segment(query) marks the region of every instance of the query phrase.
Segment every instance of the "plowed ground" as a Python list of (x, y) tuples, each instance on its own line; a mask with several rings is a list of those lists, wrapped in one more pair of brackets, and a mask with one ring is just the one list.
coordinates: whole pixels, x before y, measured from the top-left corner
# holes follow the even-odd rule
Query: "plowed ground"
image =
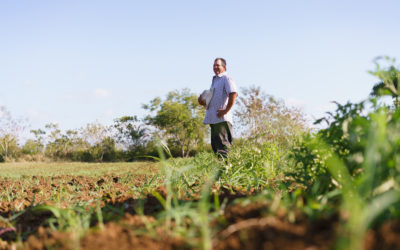
[[(37, 176), (25, 177), (18, 179), (0, 178), (0, 187), (2, 198), (0, 202), (0, 216), (6, 219), (18, 215), (13, 221), (12, 228), (5, 220), (0, 220), (0, 249), (13, 249), (17, 248), (30, 249), (152, 249), (193, 249), (195, 244), (182, 237), (170, 233), (163, 225), (148, 231), (147, 225), (156, 220), (156, 214), (163, 210), (162, 204), (151, 194), (145, 194), (138, 191), (152, 176), (142, 174), (126, 176), (109, 174), (101, 177), (75, 176), (66, 175), (49, 177)], [(268, 213), (271, 204), (267, 201), (258, 201), (245, 204), (235, 201), (239, 198), (248, 197), (254, 194), (253, 191), (242, 191), (233, 187), (229, 189), (213, 187), (219, 193), (219, 199), (227, 204), (221, 217), (211, 222), (210, 227), (217, 229), (212, 238), (213, 249), (330, 249), (334, 248), (338, 230), (341, 227), (338, 214), (312, 221), (302, 214), (296, 214), (296, 221), (290, 224), (287, 219), (287, 211), (279, 211), (274, 214)], [(48, 221), (53, 215), (48, 211), (38, 211), (34, 209), (40, 203), (65, 208), (78, 203), (83, 203), (89, 207), (100, 206), (104, 220), (104, 227), (100, 228), (94, 214), (90, 229), (84, 236), (77, 239), (71, 231), (64, 232), (50, 229)], [(365, 240), (366, 249), (400, 249), (400, 221), (390, 221), (369, 232)], [(165, 188), (159, 187), (158, 192), (165, 197)], [(137, 206), (143, 206), (143, 214), (138, 215)], [(196, 193), (190, 199), (196, 199)], [(18, 211), (25, 211), (19, 215)], [(187, 202), (183, 198), (181, 202)]]

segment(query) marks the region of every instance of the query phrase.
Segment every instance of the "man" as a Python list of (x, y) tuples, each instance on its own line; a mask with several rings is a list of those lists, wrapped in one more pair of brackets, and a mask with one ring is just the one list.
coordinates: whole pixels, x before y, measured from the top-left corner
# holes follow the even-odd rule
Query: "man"
[[(216, 58), (214, 62), (213, 68), (215, 75), (212, 80), (211, 89), (214, 89), (212, 97), (208, 106), (203, 124), (210, 124), (211, 130), (211, 143), (214, 153), (226, 157), (230, 146), (232, 145), (232, 117), (231, 110), (235, 102), (237, 95), (236, 87), (234, 81), (226, 74), (226, 61), (222, 58)], [(206, 106), (206, 102), (201, 97), (197, 98), (200, 105)]]

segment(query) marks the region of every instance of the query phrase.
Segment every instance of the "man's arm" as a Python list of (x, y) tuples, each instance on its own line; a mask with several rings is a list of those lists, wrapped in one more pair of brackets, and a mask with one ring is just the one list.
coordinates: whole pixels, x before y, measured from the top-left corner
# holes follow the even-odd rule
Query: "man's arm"
[(237, 93), (235, 92), (233, 92), (229, 94), (228, 104), (227, 105), (226, 109), (219, 109), (217, 113), (217, 117), (221, 118), (230, 111), (233, 106), (237, 96)]

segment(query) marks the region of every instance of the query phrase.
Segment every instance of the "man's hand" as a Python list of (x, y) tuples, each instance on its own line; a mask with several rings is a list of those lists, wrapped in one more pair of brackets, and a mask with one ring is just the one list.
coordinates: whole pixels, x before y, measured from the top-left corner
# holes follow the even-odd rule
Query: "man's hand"
[(222, 118), (225, 114), (227, 114), (228, 111), (225, 109), (219, 109), (217, 112), (217, 116), (218, 118)]
[(221, 118), (229, 112), (233, 106), (236, 98), (237, 97), (237, 93), (235, 92), (233, 92), (229, 94), (228, 104), (227, 105), (225, 109), (219, 109), (217, 112), (217, 117), (220, 118)]
[(201, 97), (200, 95), (198, 98), (198, 103), (203, 106), (206, 106), (206, 103)]

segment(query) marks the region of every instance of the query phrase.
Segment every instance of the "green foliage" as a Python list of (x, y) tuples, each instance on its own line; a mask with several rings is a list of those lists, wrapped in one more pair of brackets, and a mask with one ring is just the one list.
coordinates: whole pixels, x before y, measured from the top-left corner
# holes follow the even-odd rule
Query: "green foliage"
[(223, 167), (224, 171), (220, 178), (222, 182), (230, 183), (230, 185), (247, 187), (248, 189), (253, 188), (258, 189), (261, 187), (266, 187), (269, 181), (277, 176), (280, 169), (282, 168), (286, 168), (286, 154), (285, 150), (277, 145), (277, 143), (267, 141), (263, 143), (258, 143), (253, 140), (244, 140), (239, 144), (235, 144), (231, 149), (228, 155), (228, 164)]
[(101, 162), (107, 162), (114, 161), (119, 158), (118, 157), (118, 152), (116, 148), (115, 142), (111, 137), (107, 137), (102, 140), (102, 141), (91, 146), (87, 149), (83, 151), (82, 152), (84, 156), (85, 154), (87, 158), (86, 160), (82, 159), (80, 160), (84, 161), (87, 161), (92, 162), (90, 161)]
[(19, 157), (20, 153), (20, 149), (18, 145), (17, 138), (15, 135), (11, 134), (6, 134), (0, 137), (0, 154), (4, 160), (11, 159), (15, 159)]
[(43, 130), (39, 129), (35, 130), (30, 130), (30, 131), (34, 136), (34, 140), (33, 140), (36, 144), (38, 148), (38, 152), (43, 152), (44, 148), (44, 135), (47, 133)]
[(394, 108), (379, 103), (379, 99), (371, 99), (356, 104), (348, 103), (344, 105), (338, 104), (335, 112), (328, 113), (328, 117), (317, 120), (316, 123), (327, 122), (328, 126), (314, 134), (310, 134), (304, 137), (292, 151), (292, 156), (296, 163), (290, 174), (294, 176), (296, 181), (305, 183), (309, 187), (305, 195), (311, 197), (327, 196), (333, 193), (340, 193), (341, 213), (346, 215), (343, 219), (344, 226), (339, 235), (338, 249), (363, 249), (365, 235), (369, 227), (389, 219), (400, 218), (397, 210), (400, 205), (400, 192), (399, 188), (400, 176), (400, 112), (398, 108), (398, 71), (393, 65), (382, 70), (377, 63), (377, 69), (372, 73), (383, 81), (374, 86), (372, 95), (378, 97), (388, 95), (394, 96)]
[(318, 145), (318, 141), (313, 140), (314, 137), (309, 134), (305, 134), (302, 138), (299, 139), (298, 143), (293, 146), (289, 153), (289, 157), (293, 159), (293, 165), (286, 169), (287, 173), (286, 174), (295, 178), (296, 182), (303, 183), (307, 188), (316, 183), (320, 183), (323, 184), (319, 186), (319, 192), (323, 193), (333, 188), (331, 181), (330, 175), (325, 165), (326, 157), (320, 154)]
[(50, 132), (49, 141), (46, 147), (45, 151), (45, 155), (49, 157), (57, 160), (74, 159), (74, 153), (76, 152), (83, 151), (91, 145), (88, 142), (83, 140), (78, 134), (79, 132), (76, 130), (69, 130), (64, 134), (58, 129), (58, 125), (52, 124), (50, 128)]
[[(299, 145), (293, 148), (292, 155), (296, 162), (293, 173), (299, 181), (304, 181), (309, 185), (319, 178), (328, 179), (326, 164), (326, 154), (321, 154), (319, 142), (313, 139), (317, 138), (328, 145), (333, 152), (343, 161), (351, 176), (356, 176), (364, 172), (366, 162), (371, 156), (371, 152), (369, 152), (371, 142), (369, 138), (372, 132), (376, 130), (377, 117), (382, 117), (385, 124), (385, 131), (382, 132), (382, 139), (385, 144), (380, 147), (374, 149), (374, 153), (379, 155), (376, 163), (380, 166), (377, 170), (373, 187), (379, 185), (390, 177), (397, 176), (400, 174), (398, 167), (399, 163), (400, 129), (400, 110), (392, 111), (385, 107), (379, 107), (374, 99), (370, 100), (372, 101), (355, 104), (348, 103), (344, 105), (337, 104), (337, 109), (334, 113), (330, 113), (330, 117), (318, 120), (317, 123), (324, 121), (329, 121), (329, 126), (319, 131), (315, 134), (306, 136), (300, 141)], [(334, 188), (332, 182), (328, 181), (323, 189), (328, 190)], [(368, 104), (370, 112), (364, 107)]]
[[(380, 82), (374, 85), (371, 95), (377, 97), (382, 96), (386, 96), (388, 95), (393, 97), (394, 101), (394, 107), (399, 109), (400, 105), (399, 100), (400, 90), (399, 86), (400, 78), (400, 70), (394, 65), (396, 60), (387, 56), (383, 57), (379, 57), (375, 59), (376, 69), (369, 71), (369, 73), (379, 78)], [(389, 65), (385, 66), (387, 67), (383, 67), (379, 64), (383, 62)]]
[(341, 191), (343, 200), (342, 213), (349, 215), (346, 220), (345, 228), (342, 232), (337, 246), (341, 249), (364, 249), (363, 243), (366, 232), (370, 225), (385, 211), (386, 211), (400, 200), (400, 191), (391, 177), (385, 173), (386, 166), (379, 161), (382, 154), (382, 149), (387, 147), (385, 140), (386, 134), (386, 114), (383, 112), (379, 112), (371, 118), (371, 125), (373, 128), (368, 133), (368, 143), (365, 149), (366, 153), (366, 158), (362, 165), (363, 172), (354, 176), (351, 175), (343, 160), (334, 153), (331, 148), (322, 142), (318, 143), (322, 155), (326, 155), (326, 165), (333, 178), (337, 181), (339, 190)]
[(165, 101), (158, 97), (150, 101), (151, 104), (143, 105), (143, 108), (153, 113), (153, 115), (146, 116), (145, 121), (159, 130), (159, 136), (168, 143), (168, 145), (172, 152), (179, 152), (180, 156), (185, 157), (189, 156), (192, 150), (193, 150), (198, 146), (203, 144), (206, 131), (205, 127), (202, 123), (205, 113), (203, 108), (197, 104), (197, 96), (189, 91), (189, 89), (184, 89), (180, 91), (172, 91), (168, 93)]
[(103, 162), (114, 161), (124, 158), (123, 154), (116, 149), (116, 144), (113, 138), (109, 136), (107, 128), (98, 123), (92, 123), (80, 130), (68, 130), (64, 133), (62, 133), (57, 124), (47, 124), (46, 127), (47, 132), (43, 133), (47, 136), (47, 144), (44, 151), (46, 156), (54, 160), (78, 161), (91, 162)]
[(328, 127), (320, 130), (314, 134), (305, 136), (292, 151), (292, 156), (297, 164), (290, 172), (298, 182), (303, 182), (309, 186), (308, 192), (323, 196), (339, 191), (341, 195), (342, 205), (341, 210), (346, 216), (344, 229), (341, 233), (338, 245), (339, 249), (363, 249), (363, 245), (365, 234), (368, 228), (375, 223), (380, 223), (388, 219), (398, 218), (399, 214), (396, 211), (400, 204), (399, 200), (400, 196), (399, 184), (400, 180), (400, 124), (400, 109), (394, 109), (378, 103), (377, 99), (371, 99), (357, 104), (348, 103), (344, 105), (337, 104), (337, 110), (333, 113), (328, 113), (329, 117), (318, 120), (315, 123), (328, 122)]
[(43, 150), (43, 145), (38, 143), (37, 141), (30, 139), (28, 139), (22, 147), (21, 150), (23, 154), (32, 155), (38, 154), (42, 152)]
[(74, 206), (68, 209), (64, 209), (53, 206), (47, 205), (42, 205), (32, 208), (33, 211), (39, 214), (42, 212), (51, 212), (53, 216), (46, 221), (51, 229), (55, 231), (68, 232), (71, 234), (72, 242), (72, 249), (80, 249), (80, 239), (86, 234), (90, 227), (91, 219), (93, 213), (96, 208), (92, 208), (88, 211), (87, 207), (79, 206)]
[(251, 140), (242, 140), (241, 143), (236, 143), (231, 149), (228, 154), (228, 158), (224, 160), (217, 157), (214, 153), (208, 152), (204, 152), (197, 154), (192, 158), (172, 158), (165, 162), (169, 166), (168, 170), (173, 171), (167, 175), (173, 180), (177, 193), (181, 193), (190, 196), (196, 193), (192, 186), (204, 184), (217, 173), (218, 177), (215, 184), (229, 188), (236, 187), (247, 190), (260, 190), (269, 186), (271, 183), (283, 178), (282, 174), (283, 170), (289, 167), (290, 161), (287, 157), (287, 151), (272, 142), (266, 142), (262, 144), (256, 143)]
[(89, 229), (90, 223), (91, 213), (83, 207), (78, 206), (68, 209), (63, 209), (52, 206), (46, 205), (39, 205), (41, 206), (34, 207), (33, 211), (38, 212), (48, 211), (52, 213), (54, 217), (47, 220), (50, 226), (54, 230), (75, 232), (80, 236), (84, 235), (82, 234)]
[(114, 120), (114, 124), (113, 127), (117, 132), (115, 136), (118, 142), (122, 144), (128, 151), (132, 152), (137, 155), (142, 153), (145, 145), (148, 139), (147, 128), (144, 127), (144, 125), (139, 123), (139, 119), (135, 116), (124, 116)]
[(314, 138), (319, 138), (330, 146), (336, 154), (344, 160), (351, 173), (355, 173), (360, 167), (360, 163), (365, 145), (365, 136), (367, 132), (368, 122), (368, 118), (363, 114), (365, 103), (363, 102), (357, 104), (348, 103), (344, 105), (336, 103), (338, 109), (333, 113), (329, 112), (327, 117), (317, 120), (314, 124), (319, 124), (323, 122), (328, 122), (328, 127), (320, 130), (314, 134), (305, 134), (293, 147), (291, 151), (291, 157), (296, 161), (293, 170), (289, 174), (295, 176), (296, 179), (309, 186), (318, 179), (324, 180), (325, 185), (321, 185), (321, 190), (329, 190), (333, 188), (326, 166), (326, 157), (320, 153), (319, 141), (314, 140)]

